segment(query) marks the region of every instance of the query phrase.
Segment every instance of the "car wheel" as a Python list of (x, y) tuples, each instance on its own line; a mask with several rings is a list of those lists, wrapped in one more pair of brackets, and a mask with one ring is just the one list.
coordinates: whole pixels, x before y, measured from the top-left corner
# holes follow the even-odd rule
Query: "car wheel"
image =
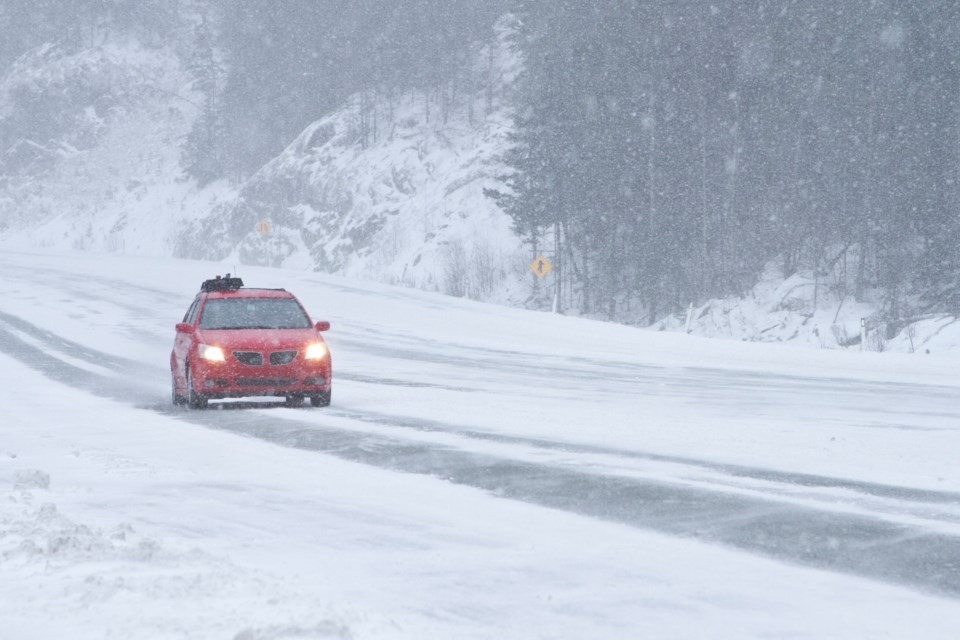
[(177, 392), (175, 376), (172, 372), (171, 377), (172, 401), (173, 405), (178, 406), (182, 406), (186, 401), (184, 397)]
[(317, 407), (325, 407), (330, 405), (331, 401), (332, 390), (330, 391), (324, 392), (310, 397), (311, 402), (312, 406)]
[(195, 409), (205, 409), (208, 403), (208, 399), (202, 394), (197, 393), (194, 388), (192, 374), (192, 372), (188, 365), (187, 372), (187, 403), (190, 408)]
[(294, 407), (302, 405), (304, 400), (304, 396), (300, 395), (294, 395), (290, 396), (286, 396), (285, 401), (285, 405), (290, 407)]

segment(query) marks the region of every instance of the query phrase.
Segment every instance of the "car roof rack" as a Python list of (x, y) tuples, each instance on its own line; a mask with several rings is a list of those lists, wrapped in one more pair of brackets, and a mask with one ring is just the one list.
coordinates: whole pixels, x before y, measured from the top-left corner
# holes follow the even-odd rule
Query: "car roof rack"
[(209, 279), (204, 281), (201, 286), (201, 291), (207, 292), (216, 291), (234, 291), (243, 287), (243, 282), (241, 278), (237, 277), (233, 277), (228, 273), (225, 277), (217, 276), (213, 279)]

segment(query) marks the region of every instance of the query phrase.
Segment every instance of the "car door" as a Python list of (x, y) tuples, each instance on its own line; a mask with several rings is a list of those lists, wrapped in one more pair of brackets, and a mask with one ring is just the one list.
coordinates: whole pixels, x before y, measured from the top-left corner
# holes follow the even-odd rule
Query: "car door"
[[(185, 364), (193, 342), (193, 334), (177, 332), (175, 337), (174, 352), (175, 373), (179, 384), (185, 384)], [(191, 325), (195, 327), (196, 320), (200, 305), (201, 297), (197, 296), (187, 311), (182, 322)]]

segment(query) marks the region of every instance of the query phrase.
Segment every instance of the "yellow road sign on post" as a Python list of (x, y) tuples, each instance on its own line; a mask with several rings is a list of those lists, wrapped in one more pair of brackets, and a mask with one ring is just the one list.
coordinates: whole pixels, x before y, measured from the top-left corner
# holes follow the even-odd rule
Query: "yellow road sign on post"
[(272, 230), (272, 226), (269, 220), (264, 219), (256, 224), (255, 229), (262, 235), (268, 234)]
[(542, 255), (536, 258), (529, 266), (529, 267), (534, 274), (541, 278), (547, 275), (553, 268), (553, 264)]

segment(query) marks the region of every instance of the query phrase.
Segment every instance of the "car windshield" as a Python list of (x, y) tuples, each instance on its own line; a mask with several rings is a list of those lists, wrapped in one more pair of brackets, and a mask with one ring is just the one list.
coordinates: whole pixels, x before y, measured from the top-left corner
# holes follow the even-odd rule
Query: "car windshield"
[(298, 303), (290, 298), (247, 298), (215, 299), (207, 300), (203, 308), (199, 326), (203, 329), (282, 329), (309, 328), (310, 321)]

